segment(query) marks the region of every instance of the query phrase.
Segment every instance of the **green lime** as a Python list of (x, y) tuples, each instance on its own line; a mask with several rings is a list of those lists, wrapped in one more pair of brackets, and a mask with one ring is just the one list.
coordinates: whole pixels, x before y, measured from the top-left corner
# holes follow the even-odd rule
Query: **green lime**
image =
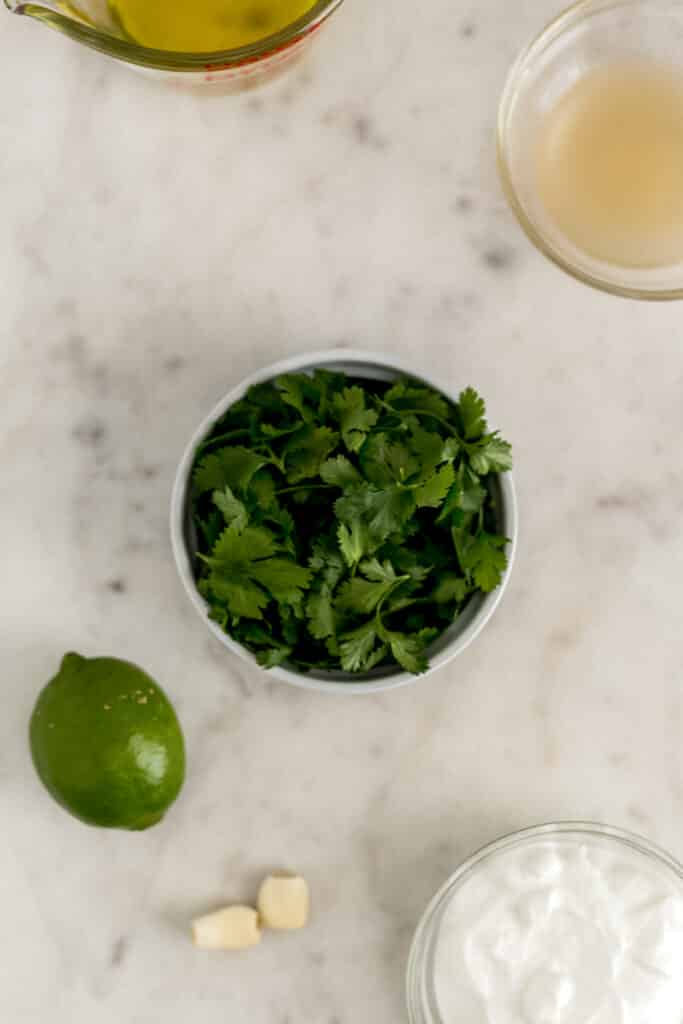
[(64, 657), (57, 675), (48, 683), (37, 700), (30, 722), (30, 744), (34, 764), (42, 781), (55, 800), (81, 821), (97, 826), (135, 830), (143, 830), (159, 822), (180, 791), (184, 779), (185, 755), (182, 731), (171, 703), (156, 682), (134, 664), (112, 658), (87, 659), (71, 652)]

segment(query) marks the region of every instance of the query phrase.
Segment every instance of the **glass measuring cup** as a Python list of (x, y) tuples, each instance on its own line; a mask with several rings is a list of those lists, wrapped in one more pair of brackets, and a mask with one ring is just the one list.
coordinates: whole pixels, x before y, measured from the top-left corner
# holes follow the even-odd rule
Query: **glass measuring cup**
[(233, 49), (209, 52), (172, 52), (144, 46), (127, 37), (112, 15), (106, 0), (82, 0), (77, 7), (64, 0), (4, 0), (11, 12), (28, 16), (88, 47), (158, 78), (198, 84), (223, 84), (230, 91), (241, 91), (275, 76), (301, 54), (343, 0), (317, 0), (306, 14), (278, 32), (251, 44)]

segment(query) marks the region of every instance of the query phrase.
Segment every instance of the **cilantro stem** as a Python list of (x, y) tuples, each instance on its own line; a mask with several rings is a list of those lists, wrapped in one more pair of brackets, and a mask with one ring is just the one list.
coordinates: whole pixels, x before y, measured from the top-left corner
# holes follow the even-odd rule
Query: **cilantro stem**
[(388, 608), (384, 614), (388, 616), (398, 613), (408, 607), (412, 607), (419, 604), (429, 604), (434, 603), (434, 599), (430, 596), (423, 596), (410, 599), (403, 599), (398, 607), (392, 608)]
[(334, 485), (330, 484), (301, 484), (303, 485), (298, 485), (276, 490), (276, 495), (299, 492), (304, 491), (324, 489), (334, 489)]
[(307, 661), (297, 657), (295, 664), (302, 667), (309, 669), (327, 671), (332, 671), (339, 670), (339, 666), (329, 659), (325, 661), (313, 662)]
[(248, 429), (237, 429), (217, 436), (212, 437), (205, 441), (198, 447), (196, 457), (213, 446), (239, 437), (250, 436), (252, 432)]
[(401, 408), (400, 410), (395, 408), (380, 398), (379, 400), (382, 405), (396, 415), (402, 415), (409, 414), (431, 418), (438, 422), (454, 437), (462, 444), (464, 443), (455, 429), (448, 421), (436, 414), (430, 411), (422, 409)]
[(394, 580), (389, 590), (383, 595), (378, 604), (375, 613), (375, 626), (378, 636), (386, 643), (390, 642), (387, 631), (384, 626), (382, 618), (382, 613), (383, 607), (387, 600), (396, 589), (403, 583), (410, 581), (410, 575), (402, 575)]

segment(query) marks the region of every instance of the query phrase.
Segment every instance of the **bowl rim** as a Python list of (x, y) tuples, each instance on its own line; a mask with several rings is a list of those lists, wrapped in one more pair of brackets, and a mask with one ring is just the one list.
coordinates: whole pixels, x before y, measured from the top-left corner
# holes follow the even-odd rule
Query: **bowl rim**
[(510, 831), (478, 848), (458, 865), (430, 900), (420, 918), (412, 940), (407, 963), (405, 990), (409, 1024), (440, 1024), (434, 1020), (427, 1021), (423, 1011), (414, 1004), (422, 988), (423, 977), (426, 967), (426, 947), (432, 937), (432, 933), (438, 914), (458, 884), (484, 861), (502, 851), (537, 839), (565, 835), (597, 837), (627, 846), (656, 861), (677, 876), (683, 887), (683, 864), (661, 846), (632, 831), (596, 821), (581, 819), (562, 819)]
[(560, 269), (578, 281), (604, 293), (622, 298), (658, 302), (674, 301), (683, 298), (683, 283), (675, 287), (622, 284), (603, 275), (583, 268), (562, 253), (534, 222), (520, 198), (509, 160), (508, 123), (522, 82), (529, 66), (551, 37), (562, 32), (573, 23), (585, 20), (597, 13), (621, 7), (643, 5), (644, 0), (576, 0), (546, 23), (522, 49), (514, 61), (507, 75), (499, 103), (496, 130), (496, 155), (499, 177), (504, 194), (513, 213), (526, 236), (536, 249)]
[(260, 668), (267, 676), (310, 691), (341, 694), (372, 694), (402, 687), (426, 677), (462, 653), (476, 638), (490, 620), (501, 601), (508, 584), (515, 560), (518, 541), (518, 507), (512, 472), (497, 475), (509, 542), (507, 550), (508, 563), (500, 584), (496, 590), (482, 597), (481, 605), (466, 628), (431, 658), (428, 671), (418, 677), (402, 670), (380, 678), (361, 681), (324, 680), (295, 672), (281, 666), (265, 670), (259, 665), (253, 654), (222, 630), (217, 623), (208, 618), (206, 603), (196, 587), (184, 534), (188, 483), (196, 449), (220, 416), (253, 386), (283, 374), (341, 365), (374, 366), (391, 373), (404, 374), (428, 385), (453, 401), (453, 394), (400, 358), (369, 350), (349, 348), (333, 348), (295, 354), (257, 369), (228, 391), (211, 409), (194, 431), (185, 447), (176, 471), (170, 503), (170, 526), (171, 542), (176, 569), (188, 598), (212, 634), (229, 650), (245, 661)]

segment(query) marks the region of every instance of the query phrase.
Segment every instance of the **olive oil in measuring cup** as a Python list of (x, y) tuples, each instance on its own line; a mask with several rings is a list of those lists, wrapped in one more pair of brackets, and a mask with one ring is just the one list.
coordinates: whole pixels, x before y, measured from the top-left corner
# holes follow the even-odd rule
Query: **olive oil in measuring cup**
[(255, 43), (283, 29), (305, 15), (312, 7), (315, 0), (109, 0), (115, 18), (128, 37), (145, 46), (179, 53), (227, 50)]
[(656, 63), (612, 63), (585, 73), (547, 110), (539, 132), (535, 161), (537, 192), (550, 219), (569, 241), (592, 257), (621, 267), (640, 268), (666, 267), (683, 261), (683, 74)]

